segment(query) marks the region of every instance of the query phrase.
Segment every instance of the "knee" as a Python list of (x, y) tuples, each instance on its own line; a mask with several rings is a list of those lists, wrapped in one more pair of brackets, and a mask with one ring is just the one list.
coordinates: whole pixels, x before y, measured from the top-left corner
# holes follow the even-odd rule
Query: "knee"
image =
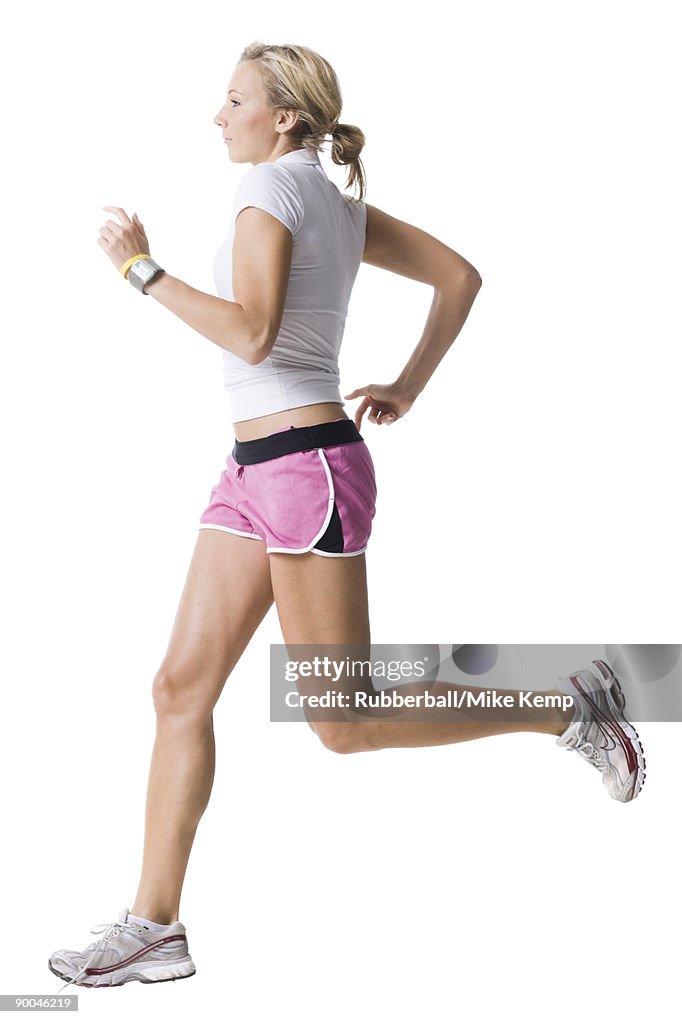
[(191, 709), (198, 710), (200, 702), (197, 695), (195, 683), (184, 673), (167, 665), (163, 665), (154, 676), (152, 687), (152, 699), (157, 715), (170, 715), (184, 712)]
[(329, 722), (316, 724), (315, 731), (325, 747), (334, 753), (345, 754), (376, 749), (376, 739), (373, 728), (370, 724), (358, 722), (345, 722), (341, 723)]

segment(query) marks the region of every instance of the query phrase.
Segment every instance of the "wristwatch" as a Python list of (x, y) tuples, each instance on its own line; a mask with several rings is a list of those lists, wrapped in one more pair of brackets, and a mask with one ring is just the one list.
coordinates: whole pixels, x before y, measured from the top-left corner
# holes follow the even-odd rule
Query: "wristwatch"
[(147, 294), (144, 289), (150, 283), (160, 274), (166, 272), (150, 257), (142, 257), (134, 262), (128, 270), (127, 277), (133, 286), (144, 294)]

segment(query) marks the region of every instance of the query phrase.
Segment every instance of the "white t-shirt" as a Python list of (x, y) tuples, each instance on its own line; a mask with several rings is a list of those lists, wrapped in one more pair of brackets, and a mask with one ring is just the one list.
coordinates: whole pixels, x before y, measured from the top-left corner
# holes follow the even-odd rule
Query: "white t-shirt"
[(236, 422), (318, 402), (343, 402), (340, 394), (338, 359), (351, 291), (361, 262), (365, 244), (367, 210), (364, 202), (345, 196), (328, 177), (317, 154), (298, 149), (270, 162), (255, 164), (243, 177), (236, 192), (230, 228), (215, 258), (214, 272), (217, 295), (232, 302), (232, 250), (236, 217), (243, 208), (253, 205), (270, 213), (286, 225), (293, 235), (292, 260), (281, 326), (271, 354), (262, 362), (252, 366), (228, 350), (223, 350), (224, 383), (231, 400), (232, 420)]

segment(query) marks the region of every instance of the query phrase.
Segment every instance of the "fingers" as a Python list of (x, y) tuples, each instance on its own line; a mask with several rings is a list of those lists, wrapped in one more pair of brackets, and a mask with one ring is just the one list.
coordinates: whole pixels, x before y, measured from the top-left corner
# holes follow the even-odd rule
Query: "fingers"
[(368, 420), (377, 425), (385, 424), (390, 425), (399, 418), (396, 412), (385, 404), (384, 405), (372, 394), (372, 384), (362, 388), (358, 388), (344, 395), (344, 399), (351, 399), (363, 395), (363, 400), (356, 413), (355, 420), (356, 426), (359, 430), (364, 415), (369, 409)]
[(128, 216), (125, 211), (121, 208), (110, 206), (104, 206), (103, 209), (117, 213), (122, 223), (111, 220), (106, 221), (107, 225), (120, 231), (127, 227), (131, 228), (138, 229), (144, 234), (144, 227), (137, 214), (133, 214), (132, 221)]
[(136, 212), (133, 214), (132, 221), (128, 216), (125, 211), (121, 208), (110, 206), (104, 206), (103, 209), (116, 213), (119, 217), (120, 223), (112, 220), (106, 222), (107, 226), (119, 232), (123, 232), (126, 229), (138, 230), (143, 236), (145, 234), (143, 225)]
[(372, 384), (366, 386), (357, 388), (342, 397), (350, 399), (362, 396), (365, 396), (366, 399), (372, 397)]
[(130, 226), (132, 223), (129, 218), (124, 209), (118, 207), (112, 206), (104, 206), (103, 209), (116, 213), (120, 218), (125, 226)]
[(375, 424), (379, 426), (383, 424), (390, 425), (395, 422), (398, 417), (392, 410), (379, 407), (372, 407), (368, 415), (368, 419)]
[(356, 429), (360, 430), (361, 425), (363, 417), (366, 411), (369, 406), (369, 401), (365, 398), (360, 405), (356, 413), (355, 420)]

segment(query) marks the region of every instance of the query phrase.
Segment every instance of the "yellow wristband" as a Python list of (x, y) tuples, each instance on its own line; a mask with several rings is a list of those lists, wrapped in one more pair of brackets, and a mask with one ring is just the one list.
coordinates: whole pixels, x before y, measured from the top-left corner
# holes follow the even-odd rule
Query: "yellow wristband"
[(135, 261), (141, 258), (151, 258), (149, 253), (141, 253), (126, 261), (120, 269), (120, 272), (125, 279), (126, 279), (128, 271), (132, 265)]

